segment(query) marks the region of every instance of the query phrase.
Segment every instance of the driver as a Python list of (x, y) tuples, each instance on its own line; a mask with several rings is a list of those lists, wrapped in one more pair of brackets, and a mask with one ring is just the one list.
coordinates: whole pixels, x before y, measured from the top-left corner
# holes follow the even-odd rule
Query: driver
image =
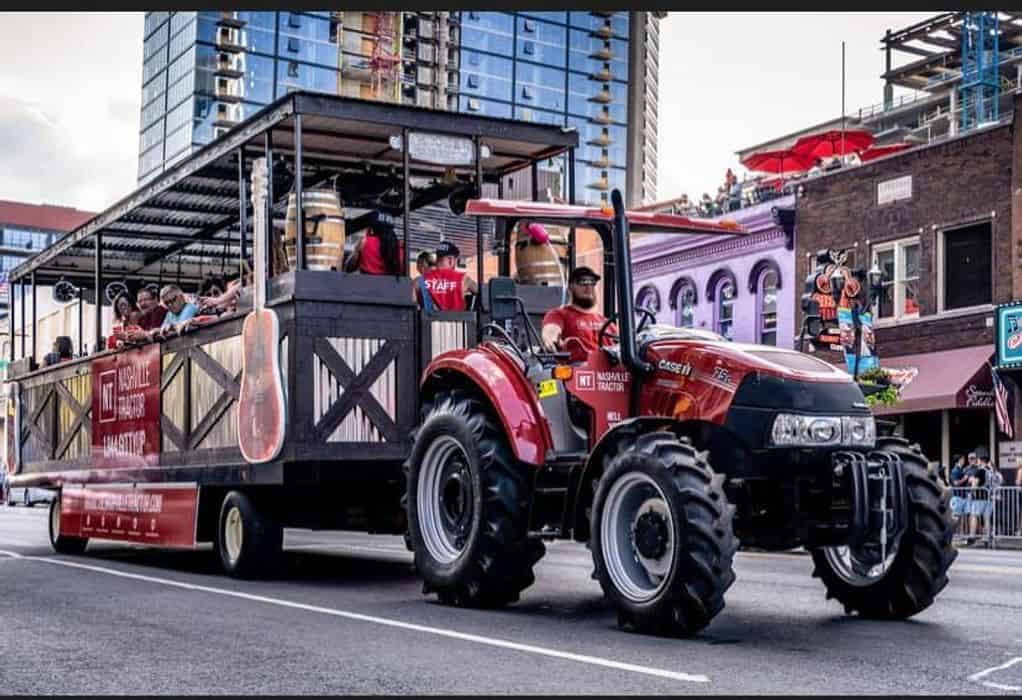
[[(596, 303), (596, 285), (601, 278), (590, 267), (582, 266), (574, 269), (569, 278), (570, 303), (547, 312), (542, 321), (542, 343), (548, 352), (563, 351), (571, 352), (570, 362), (584, 362), (591, 351), (599, 346), (599, 333), (607, 319), (593, 308)], [(610, 324), (604, 336), (604, 345), (611, 344), (606, 334), (617, 334), (616, 324)]]

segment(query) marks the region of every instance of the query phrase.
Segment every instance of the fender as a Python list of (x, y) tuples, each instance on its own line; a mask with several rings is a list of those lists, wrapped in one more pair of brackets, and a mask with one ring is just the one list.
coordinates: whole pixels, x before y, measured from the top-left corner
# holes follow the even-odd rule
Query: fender
[(472, 349), (450, 351), (435, 358), (427, 367), (420, 386), (420, 396), (425, 397), (434, 393), (438, 387), (451, 383), (451, 374), (460, 375), (466, 383), (479, 389), (485, 396), (501, 421), (516, 458), (533, 466), (544, 465), (547, 452), (553, 444), (548, 424), (533, 388), (516, 362), (502, 352), (484, 343)]

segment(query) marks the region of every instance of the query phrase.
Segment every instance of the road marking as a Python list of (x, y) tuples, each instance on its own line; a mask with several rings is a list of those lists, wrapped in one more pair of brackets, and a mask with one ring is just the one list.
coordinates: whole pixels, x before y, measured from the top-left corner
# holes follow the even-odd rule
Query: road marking
[(644, 666), (607, 659), (472, 634), (336, 609), (299, 603), (282, 599), (126, 572), (113, 569), (46, 557), (24, 556), (11, 552), (0, 550), (0, 554), (22, 559), (102, 573), (118, 577), (142, 581), (188, 590), (210, 593), (294, 609), (412, 631), (500, 648), (650, 676), (685, 682), (709, 683), (710, 679), (705, 674), (691, 674)]
[(996, 671), (1004, 670), (1022, 662), (1022, 657), (1015, 657), (1001, 665), (985, 669), (970, 676), (968, 679), (974, 682), (978, 682), (987, 687), (1001, 690), (1012, 691), (1022, 690), (1022, 686), (1015, 686), (1002, 684), (991, 681), (980, 681), (980, 679)]

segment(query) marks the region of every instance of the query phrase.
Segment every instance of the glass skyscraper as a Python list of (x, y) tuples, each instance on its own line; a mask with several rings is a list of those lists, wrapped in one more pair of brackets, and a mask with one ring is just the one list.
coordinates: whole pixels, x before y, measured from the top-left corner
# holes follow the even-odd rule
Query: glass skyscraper
[[(146, 14), (138, 180), (148, 181), (268, 103), (296, 88), (434, 108), (574, 127), (581, 138), (576, 167), (576, 200), (592, 202), (607, 198), (611, 188), (622, 188), (630, 202), (650, 201), (656, 198), (656, 101), (659, 16), (642, 12), (288, 12), (151, 12)], [(559, 178), (546, 174), (548, 184)]]

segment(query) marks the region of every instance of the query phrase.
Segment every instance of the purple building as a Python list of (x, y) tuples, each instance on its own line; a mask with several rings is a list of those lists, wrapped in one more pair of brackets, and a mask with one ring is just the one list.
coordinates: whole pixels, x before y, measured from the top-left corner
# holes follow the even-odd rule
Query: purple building
[[(785, 232), (773, 219), (772, 208), (794, 209), (794, 196), (786, 196), (736, 211), (725, 216), (745, 226), (748, 234), (731, 237), (652, 234), (636, 239), (632, 248), (632, 262), (637, 304), (654, 309), (660, 323), (715, 331), (736, 341), (795, 347), (794, 305), (801, 286), (794, 278), (794, 234)], [(658, 211), (671, 210), (668, 203), (643, 208)]]

